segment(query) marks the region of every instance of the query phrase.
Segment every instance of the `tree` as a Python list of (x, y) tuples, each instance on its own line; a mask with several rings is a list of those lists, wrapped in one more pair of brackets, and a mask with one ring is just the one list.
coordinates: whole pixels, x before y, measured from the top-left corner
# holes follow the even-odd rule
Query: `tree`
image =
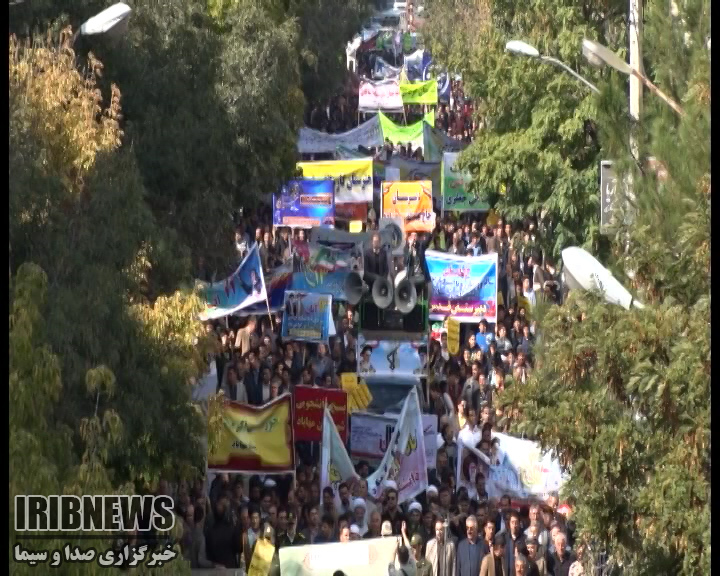
[[(94, 412), (102, 423), (117, 416), (124, 426), (121, 440), (103, 447), (109, 481), (115, 488), (130, 483), (138, 490), (150, 489), (159, 478), (202, 468), (204, 459), (199, 438), (206, 424), (190, 402), (189, 378), (201, 374), (208, 343), (197, 315), (203, 304), (190, 290), (176, 290), (162, 298), (149, 299), (146, 290), (151, 255), (156, 257), (157, 226), (151, 210), (145, 202), (145, 192), (132, 150), (121, 146), (119, 89), (113, 87), (110, 107), (104, 108), (95, 82), (102, 65), (91, 56), (84, 76), (76, 68), (68, 32), (61, 37), (31, 44), (10, 40), (10, 229), (12, 273), (29, 261), (43, 269), (48, 279), (47, 305), (43, 310), (47, 344), (57, 358), (63, 383), (62, 399), (52, 416), (69, 431), (75, 458), (81, 459), (87, 438), (77, 424)], [(88, 371), (102, 365), (113, 375), (113, 393), (88, 394)]]
[[(676, 18), (670, 17), (665, 2), (648, 2), (643, 39), (647, 75), (665, 92), (682, 104), (685, 114), (680, 118), (663, 101), (647, 93), (640, 124), (627, 122), (626, 79), (614, 73), (600, 87), (598, 125), (605, 155), (616, 160), (621, 180), (632, 177), (632, 224), (619, 226), (613, 245), (615, 276), (626, 279), (625, 270), (633, 270), (631, 286), (646, 308), (626, 311), (592, 294), (572, 294), (564, 306), (553, 308), (542, 320), (542, 343), (537, 353), (537, 368), (526, 387), (508, 388), (501, 401), (519, 409), (521, 416), (515, 431), (527, 433), (558, 454), (571, 477), (563, 492), (577, 499), (576, 520), (579, 531), (610, 551), (615, 564), (627, 575), (678, 574), (697, 575), (710, 573), (710, 300), (709, 296), (710, 164), (709, 1), (687, 0)], [(631, 133), (638, 143), (639, 158), (632, 158), (628, 144)], [(657, 169), (649, 169), (651, 156)]]
[(508, 40), (521, 40), (533, 45), (543, 54), (555, 57), (595, 82), (602, 74), (583, 62), (580, 48), (583, 37), (592, 37), (613, 48), (624, 44), (625, 2), (615, 1), (566, 2), (561, 0), (542, 0), (526, 3), (504, 1), (434, 0), (429, 4), (423, 34), (436, 62), (462, 74), (465, 94), (477, 100), (480, 125), (474, 141), (460, 157), (460, 166), (467, 168), (474, 179), (472, 188), (509, 219), (538, 216), (548, 252), (558, 258), (562, 247), (574, 244), (597, 248), (601, 243), (598, 231), (598, 171), (600, 147), (597, 136), (595, 100), (587, 87), (565, 72), (553, 66), (504, 52)]

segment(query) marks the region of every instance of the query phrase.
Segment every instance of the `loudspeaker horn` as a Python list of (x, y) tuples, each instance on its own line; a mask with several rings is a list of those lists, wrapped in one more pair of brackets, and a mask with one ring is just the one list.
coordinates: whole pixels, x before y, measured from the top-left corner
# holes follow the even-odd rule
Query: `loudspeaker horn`
[(347, 301), (351, 305), (357, 305), (362, 299), (367, 289), (366, 285), (365, 285), (361, 276), (356, 272), (350, 272), (347, 276), (344, 284), (344, 288)]
[(385, 277), (377, 277), (373, 283), (372, 288), (372, 299), (375, 305), (380, 309), (387, 309), (393, 301), (394, 292), (392, 283)]
[(417, 291), (413, 283), (407, 279), (407, 271), (403, 271), (397, 275), (395, 282), (395, 306), (397, 310), (403, 314), (408, 314), (414, 309), (417, 304)]

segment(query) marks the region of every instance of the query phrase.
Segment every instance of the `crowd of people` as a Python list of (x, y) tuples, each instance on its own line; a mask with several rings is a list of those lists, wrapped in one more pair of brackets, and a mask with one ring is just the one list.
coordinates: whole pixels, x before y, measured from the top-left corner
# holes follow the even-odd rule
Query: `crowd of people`
[[(332, 488), (320, 489), (318, 444), (296, 443), (298, 468), (294, 476), (251, 477), (222, 474), (216, 477), (206, 495), (198, 482), (191, 491), (183, 482), (178, 488), (178, 514), (184, 519), (183, 550), (194, 567), (219, 566), (248, 569), (255, 541), (266, 536), (276, 545), (276, 551), (285, 546), (339, 542), (376, 537), (400, 537), (396, 574), (475, 576), (489, 574), (559, 576), (579, 574), (582, 545), (571, 551), (574, 541), (572, 523), (558, 512), (558, 497), (519, 506), (507, 495), (498, 500), (488, 498), (483, 473), (477, 473), (472, 491), (458, 485), (456, 475), (457, 441), (463, 430), (482, 431), (482, 440), (477, 447), (490, 458), (497, 447), (491, 432), (508, 431), (515, 414), (504, 409), (497, 398), (506, 387), (523, 385), (532, 369), (536, 326), (531, 312), (538, 301), (559, 303), (563, 295), (553, 263), (540, 251), (540, 235), (533, 220), (515, 223), (499, 218), (491, 224), (475, 213), (460, 218), (440, 217), (433, 233), (420, 238), (410, 233), (402, 258), (388, 258), (377, 234), (365, 252), (365, 266), (375, 266), (380, 274), (417, 264), (422, 271), (425, 248), (463, 255), (498, 254), (499, 274), (497, 323), (464, 324), (463, 345), (456, 356), (448, 352), (447, 335), (441, 327), (428, 344), (425, 371), (429, 394), (422, 398), (423, 412), (437, 416), (439, 433), (437, 459), (429, 471), (430, 487), (413, 502), (398, 502), (398, 489), (389, 482), (379, 500), (370, 498), (366, 479), (373, 470), (367, 461), (357, 463), (358, 483), (339, 486), (340, 507), (335, 507)], [(229, 399), (259, 406), (299, 385), (340, 388), (340, 373), (357, 371), (358, 308), (335, 302), (336, 333), (326, 345), (282, 340), (280, 333), (282, 311), (259, 317), (231, 317), (206, 324), (217, 340), (217, 387)], [(273, 229), (267, 212), (239, 218), (235, 241), (239, 260), (257, 243), (265, 274), (285, 261), (308, 240), (305, 230)], [(365, 224), (368, 230), (378, 229), (373, 217)], [(385, 269), (373, 262), (387, 262)]]
[[(219, 474), (205, 490), (203, 480), (177, 485), (178, 514), (184, 519), (181, 547), (194, 568), (227, 567), (248, 571), (255, 545), (262, 537), (276, 545), (271, 574), (279, 574), (278, 551), (284, 547), (379, 538), (397, 538), (396, 560), (388, 569), (388, 574), (408, 576), (580, 576), (586, 543), (575, 540), (570, 504), (560, 509), (557, 494), (543, 501), (515, 502), (510, 495), (489, 499), (483, 472), (477, 471), (470, 490), (456, 478), (459, 439), (466, 431), (482, 433), (477, 448), (491, 460), (499, 447), (492, 432), (509, 432), (516, 413), (504, 409), (498, 398), (507, 387), (524, 385), (533, 368), (537, 327), (532, 312), (540, 301), (561, 304), (564, 289), (551, 258), (542, 251), (541, 233), (533, 219), (513, 223), (500, 217), (488, 222), (485, 214), (438, 215), (436, 229), (429, 235), (408, 234), (402, 257), (391, 257), (376, 233), (364, 253), (365, 270), (391, 278), (407, 267), (429, 276), (424, 255), (426, 248), (463, 256), (498, 254), (498, 302), (496, 323), (463, 324), (460, 351), (451, 355), (444, 325), (435, 325), (423, 355), (425, 387), (421, 400), (423, 412), (438, 417), (437, 458), (428, 471), (429, 487), (412, 501), (398, 502), (398, 486), (388, 481), (378, 499), (369, 496), (367, 480), (373, 469), (368, 461), (356, 462), (357, 481), (340, 484), (338, 494), (320, 484), (318, 444), (296, 442), (297, 471), (292, 475), (268, 477)], [(325, 345), (283, 340), (281, 336), (282, 310), (261, 316), (231, 317), (206, 324), (216, 339), (217, 390), (232, 400), (259, 406), (299, 385), (340, 389), (340, 373), (357, 372), (360, 309), (345, 302), (332, 302), (337, 334)], [(270, 209), (236, 216), (235, 248), (241, 261), (256, 244), (265, 274), (306, 252), (307, 231), (273, 227)], [(464, 94), (461, 79), (452, 79), (450, 100), (436, 108), (436, 126), (453, 138), (470, 142), (478, 127), (473, 104)], [(307, 126), (329, 132), (342, 132), (358, 125), (357, 97), (347, 93), (308, 109)], [(386, 142), (384, 149), (369, 151), (423, 160), (422, 149)], [(370, 208), (364, 231), (378, 231), (377, 211)], [(359, 67), (370, 75), (371, 58), (360, 58)], [(425, 109), (410, 109), (405, 112), (421, 116)], [(341, 565), (334, 576), (343, 576)]]

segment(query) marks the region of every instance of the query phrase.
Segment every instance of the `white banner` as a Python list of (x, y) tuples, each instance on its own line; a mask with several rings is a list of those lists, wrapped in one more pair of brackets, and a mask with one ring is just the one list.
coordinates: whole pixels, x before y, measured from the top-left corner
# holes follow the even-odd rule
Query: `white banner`
[(358, 478), (351, 460), (329, 412), (327, 406), (324, 410), (321, 449), (321, 493), (326, 486), (330, 486), (334, 491), (336, 507), (340, 504), (338, 489), (340, 484)]
[(282, 576), (332, 576), (340, 567), (347, 576), (367, 576), (381, 574), (387, 574), (389, 564), (393, 563), (398, 543), (397, 538), (375, 538), (365, 540), (353, 541), (345, 543), (334, 543), (298, 546), (286, 546), (279, 549), (280, 568)]
[(489, 498), (499, 498), (506, 493), (516, 500), (540, 499), (545, 500), (551, 493), (559, 492), (567, 477), (563, 474), (558, 461), (548, 452), (542, 454), (539, 443), (521, 439), (500, 433), (492, 433), (493, 438), (500, 438), (499, 448), (488, 457), (474, 447), (475, 440), (479, 441), (480, 434), (463, 434), (464, 430), (458, 437), (457, 480), (456, 487), (465, 486), (473, 497), (475, 490), (475, 475), (478, 470), (482, 471), (486, 478), (486, 489)]
[(369, 494), (376, 499), (380, 497), (386, 485), (386, 481), (391, 480), (397, 484), (398, 492), (398, 504), (403, 503), (421, 493), (428, 487), (427, 465), (424, 442), (424, 434), (417, 388), (413, 387), (405, 400), (399, 419), (391, 438), (389, 446), (377, 470), (367, 478)]
[(403, 111), (403, 103), (398, 80), (394, 79), (375, 82), (361, 81), (359, 89), (359, 112), (375, 112), (379, 110), (401, 112)]
[(300, 129), (297, 147), (300, 154), (332, 153), (336, 151), (337, 147), (342, 146), (355, 150), (360, 146), (367, 148), (378, 147), (384, 144), (383, 135), (379, 117), (376, 116), (347, 132), (332, 134), (304, 127)]
[[(382, 460), (390, 441), (399, 417), (398, 414), (387, 413), (382, 415), (368, 413), (356, 412), (351, 415), (351, 455), (354, 460)], [(434, 469), (436, 464), (437, 448), (438, 419), (436, 415), (430, 414), (422, 414), (423, 432), (427, 465), (429, 469)]]
[[(425, 374), (426, 354), (420, 354), (421, 348), (426, 349), (427, 345), (425, 341), (402, 341), (398, 340), (368, 341), (360, 334), (357, 340), (358, 376), (363, 377), (373, 375), (382, 375), (386, 376), (403, 375), (420, 377)], [(369, 359), (365, 357), (369, 352)]]

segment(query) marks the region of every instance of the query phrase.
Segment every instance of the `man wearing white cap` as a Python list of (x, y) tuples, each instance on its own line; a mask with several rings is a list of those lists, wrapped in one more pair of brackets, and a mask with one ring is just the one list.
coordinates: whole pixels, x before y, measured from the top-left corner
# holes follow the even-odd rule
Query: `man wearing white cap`
[(357, 524), (352, 524), (350, 527), (350, 541), (353, 541), (360, 540), (362, 536), (361, 531)]
[(408, 531), (411, 535), (419, 532), (421, 528), (422, 505), (416, 501), (412, 501), (408, 507)]
[(364, 536), (368, 529), (366, 519), (366, 501), (362, 498), (356, 498), (353, 502), (353, 512), (355, 524), (359, 531), (360, 537)]

